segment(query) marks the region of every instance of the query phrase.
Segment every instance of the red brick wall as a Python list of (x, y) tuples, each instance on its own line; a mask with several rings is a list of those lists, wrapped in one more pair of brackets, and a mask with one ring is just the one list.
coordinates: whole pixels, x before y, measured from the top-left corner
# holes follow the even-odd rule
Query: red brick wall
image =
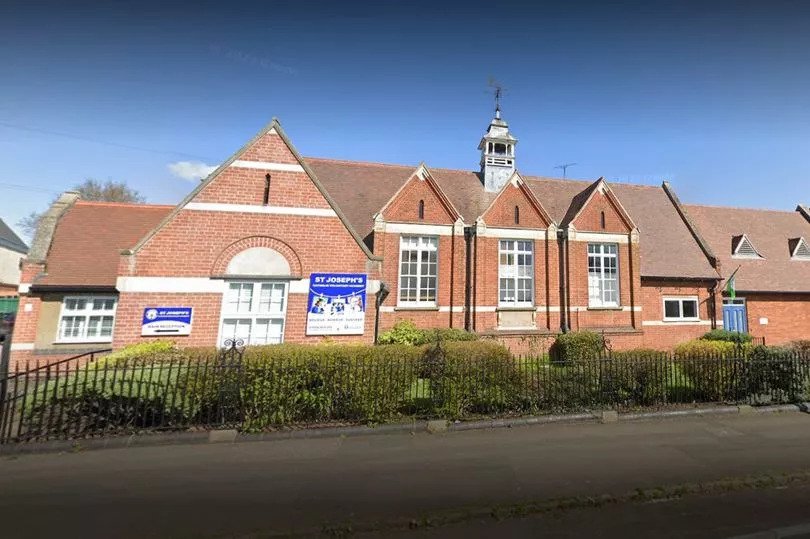
[[(607, 232), (610, 233), (627, 233), (631, 231), (628, 225), (624, 222), (618, 209), (608, 197), (602, 193), (596, 192), (585, 207), (581, 211), (576, 220), (572, 223), (577, 230), (582, 231)], [(605, 212), (605, 219), (606, 225), (604, 229), (601, 226), (601, 212)]]
[[(589, 308), (588, 285), (588, 242), (578, 241), (569, 241), (568, 246), (567, 269), (571, 314), (571, 328), (575, 330), (594, 328), (639, 327), (639, 317), (633, 308), (641, 305), (639, 268), (640, 264), (638, 244), (618, 243), (618, 255), (620, 308)], [(578, 307), (586, 309), (573, 309)]]
[[(810, 294), (753, 294), (745, 293), (749, 333), (757, 337), (765, 337), (767, 344), (781, 344), (800, 339), (810, 339)], [(760, 324), (760, 317), (768, 318), (768, 324)], [(718, 299), (718, 310), (721, 302)]]
[[(510, 183), (500, 194), (489, 210), (484, 216), (484, 220), (488, 226), (499, 227), (513, 227), (542, 229), (546, 228), (548, 224), (520, 188)], [(519, 224), (515, 224), (515, 207), (519, 207)]]
[[(383, 213), (384, 219), (389, 222), (401, 222), (435, 224), (452, 224), (455, 220), (448, 209), (430, 184), (428, 180), (422, 180), (414, 175), (391, 202)], [(418, 206), (420, 200), (424, 201), (424, 220), (419, 220), (418, 215)]]
[[(709, 291), (714, 281), (705, 281), (697, 282), (691, 281), (649, 280), (645, 279), (642, 284), (642, 308), (641, 319), (647, 323), (642, 325), (644, 336), (642, 346), (662, 350), (668, 350), (680, 343), (697, 338), (711, 330), (711, 308), (710, 304), (713, 298)], [(663, 322), (663, 297), (697, 296), (699, 304), (699, 317), (702, 323), (671, 323)], [(718, 311), (717, 318), (721, 320), (722, 316)]]
[[(208, 277), (222, 275), (230, 259), (244, 249), (257, 246), (268, 246), (277, 250), (288, 260), (292, 272), (307, 279), (312, 272), (367, 273), (370, 279), (378, 279), (380, 274), (338, 217), (328, 217), (188, 210), (184, 209), (154, 235), (135, 255), (122, 257), (120, 272), (125, 275), (160, 277)], [(145, 306), (181, 305), (195, 308), (192, 335), (178, 338), (183, 344), (198, 346), (215, 345), (218, 334), (222, 295), (214, 293), (179, 293), (175, 294), (121, 293), (113, 342), (116, 347), (146, 339), (140, 336), (141, 319)], [(250, 204), (261, 208), (266, 170), (228, 167), (212, 180), (192, 201), (203, 202)], [(329, 208), (328, 204), (305, 172), (268, 171), (272, 175), (269, 204), (277, 206), (316, 208)], [(236, 159), (277, 163), (298, 164), (292, 152), (278, 135), (265, 135)], [(289, 294), (284, 334), (286, 342), (318, 342), (322, 337), (306, 337), (307, 294)], [(371, 341), (373, 337), (374, 296), (367, 297), (366, 331), (364, 336), (335, 337), (335, 340)]]

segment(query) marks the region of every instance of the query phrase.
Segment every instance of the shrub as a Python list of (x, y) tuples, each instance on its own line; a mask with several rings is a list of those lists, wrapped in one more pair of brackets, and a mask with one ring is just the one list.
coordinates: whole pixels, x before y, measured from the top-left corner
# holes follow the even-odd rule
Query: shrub
[[(734, 402), (740, 399), (744, 391), (740, 384), (741, 376), (744, 365), (744, 360), (731, 357), (708, 357), (704, 355), (696, 355), (686, 355), (677, 359), (677, 364), (690, 379), (693, 393), (695, 399), (706, 402)], [(725, 343), (732, 346), (732, 343)]]
[(806, 353), (810, 353), (810, 339), (803, 339), (801, 340), (795, 340), (791, 342), (787, 345), (791, 350), (804, 354)]
[(161, 340), (155, 340), (126, 346), (120, 349), (98, 359), (95, 363), (100, 366), (104, 365), (126, 363), (136, 361), (143, 361), (147, 360), (154, 361), (176, 360), (184, 356), (173, 341)]
[(600, 357), (603, 353), (605, 349), (605, 343), (604, 338), (600, 334), (590, 331), (576, 331), (558, 335), (551, 347), (550, 352), (550, 356), (556, 361), (570, 361), (591, 359)]
[(697, 339), (675, 345), (673, 350), (676, 356), (683, 358), (717, 358), (732, 357), (741, 353), (741, 348), (734, 343), (725, 341)]
[(393, 328), (381, 334), (378, 339), (378, 343), (382, 345), (391, 344), (404, 344), (416, 346), (439, 342), (470, 341), (477, 340), (478, 337), (474, 334), (458, 328), (424, 329), (418, 328), (415, 323), (409, 320), (403, 320), (395, 324)]
[(779, 347), (757, 346), (752, 350), (746, 363), (743, 382), (746, 393), (753, 403), (780, 401), (793, 402), (803, 399), (806, 395), (806, 384), (802, 370), (802, 366), (796, 355), (795, 351), (790, 347)]
[(470, 414), (485, 414), (503, 412), (514, 410), (518, 405), (522, 389), (520, 373), (509, 351), (501, 345), (491, 341), (451, 342), (426, 346), (421, 371), (423, 376), (429, 379), (432, 405), (438, 415), (454, 419)]
[(748, 333), (744, 333), (726, 330), (724, 329), (715, 329), (708, 332), (701, 337), (702, 340), (729, 342), (739, 344), (746, 344), (752, 342), (752, 336)]

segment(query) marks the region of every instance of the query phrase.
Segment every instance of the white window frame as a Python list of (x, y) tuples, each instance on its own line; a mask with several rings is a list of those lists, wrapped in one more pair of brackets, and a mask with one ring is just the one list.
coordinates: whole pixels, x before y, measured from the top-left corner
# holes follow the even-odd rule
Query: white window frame
[[(666, 322), (673, 321), (671, 322), (682, 321), (700, 321), (700, 302), (698, 296), (664, 296), (662, 299), (662, 319)], [(679, 311), (680, 315), (676, 317), (668, 317), (666, 314), (666, 302), (677, 301), (679, 304)], [(683, 303), (688, 301), (694, 302), (696, 307), (695, 311), (697, 315), (694, 317), (687, 317), (683, 316)]]
[[(273, 342), (257, 342), (254, 338), (256, 329), (259, 321), (268, 320), (268, 328), (271, 321), (281, 320), (281, 330), (278, 343), (284, 343), (286, 327), (286, 317), (289, 300), (289, 281), (266, 279), (239, 279), (227, 281), (222, 300), (222, 306), (220, 315), (218, 345), (223, 347), (226, 340), (233, 337), (225, 333), (225, 324), (229, 321), (247, 321), (250, 325), (248, 336), (243, 344), (247, 345), (277, 344)], [(270, 285), (274, 287), (281, 285), (282, 293), (282, 305), (280, 311), (260, 311), (262, 285)], [(249, 306), (247, 311), (240, 311), (238, 307), (234, 310), (231, 306), (230, 297), (231, 285), (251, 285), (251, 293)]]
[[(498, 245), (498, 307), (534, 307), (535, 292), (534, 269), (535, 260), (534, 255), (534, 241), (526, 239), (500, 239)], [(502, 300), (502, 280), (511, 281), (514, 300)], [(520, 281), (526, 279), (530, 282), (528, 291), (530, 296), (528, 301), (518, 299)], [(528, 266), (518, 264), (519, 256), (530, 256), (531, 261)], [(501, 264), (502, 255), (513, 256), (513, 264)], [(529, 268), (529, 276), (520, 276), (520, 268)], [(528, 250), (521, 250), (519, 246), (528, 246)], [(512, 248), (508, 249), (508, 243), (512, 243)]]
[[(112, 343), (115, 327), (118, 297), (113, 295), (71, 295), (62, 297), (59, 319), (57, 326), (56, 344), (69, 343)], [(91, 317), (112, 317), (112, 327), (109, 336), (88, 336), (89, 321)], [(68, 317), (79, 317), (84, 318), (81, 335), (74, 337), (67, 337), (63, 336), (65, 320)], [(92, 308), (95, 301), (113, 301), (113, 306), (111, 310), (102, 309), (98, 310)], [(69, 301), (86, 301), (85, 308), (80, 310), (70, 310), (66, 308)]]
[[(439, 274), (439, 240), (438, 236), (426, 235), (402, 235), (400, 239), (400, 245), (398, 263), (397, 298), (397, 305), (401, 307), (434, 307), (438, 306)], [(405, 251), (417, 251), (416, 274), (403, 274), (403, 255)], [(435, 275), (422, 274), (422, 255), (426, 252), (429, 259), (431, 252), (435, 254)], [(403, 278), (416, 278), (416, 300), (403, 299), (403, 291), (412, 289), (410, 287), (402, 287)], [(423, 279), (433, 278), (435, 283), (433, 300), (421, 299), (423, 288), (422, 284)], [(415, 248), (407, 243), (415, 238), (417, 244)], [(428, 286), (423, 290), (430, 290)], [(428, 261), (429, 267), (432, 262)]]
[[(588, 242), (587, 246), (586, 261), (588, 284), (588, 304), (589, 308), (619, 308), (621, 305), (620, 270), (619, 255), (619, 244), (608, 242)], [(615, 283), (616, 301), (605, 301), (605, 285), (603, 284), (614, 278), (607, 279), (605, 269), (605, 260), (615, 259)], [(598, 257), (600, 261), (599, 285), (600, 295), (598, 298), (592, 294), (592, 281), (590, 259), (592, 257)], [(591, 253), (591, 246), (599, 246), (601, 252), (597, 253)], [(606, 247), (612, 247), (616, 251), (613, 253), (605, 253)]]

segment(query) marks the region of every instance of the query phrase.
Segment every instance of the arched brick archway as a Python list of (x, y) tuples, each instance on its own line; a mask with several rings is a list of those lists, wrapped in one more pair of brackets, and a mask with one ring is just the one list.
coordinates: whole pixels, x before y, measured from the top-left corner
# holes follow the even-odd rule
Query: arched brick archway
[(282, 255), (288, 261), (290, 268), (290, 273), (295, 276), (300, 276), (303, 274), (300, 260), (295, 252), (290, 246), (283, 242), (274, 238), (263, 236), (252, 236), (237, 241), (225, 248), (216, 259), (211, 271), (212, 276), (220, 276), (225, 275), (229, 264), (234, 257), (245, 250), (253, 248), (262, 247), (273, 249)]

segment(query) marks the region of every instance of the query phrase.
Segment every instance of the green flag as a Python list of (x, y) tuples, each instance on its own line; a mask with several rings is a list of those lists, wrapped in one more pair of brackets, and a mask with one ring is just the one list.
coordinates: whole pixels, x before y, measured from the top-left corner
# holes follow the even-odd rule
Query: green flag
[(730, 299), (734, 300), (736, 297), (736, 290), (735, 281), (737, 272), (740, 268), (738, 267), (727, 280), (726, 291)]

